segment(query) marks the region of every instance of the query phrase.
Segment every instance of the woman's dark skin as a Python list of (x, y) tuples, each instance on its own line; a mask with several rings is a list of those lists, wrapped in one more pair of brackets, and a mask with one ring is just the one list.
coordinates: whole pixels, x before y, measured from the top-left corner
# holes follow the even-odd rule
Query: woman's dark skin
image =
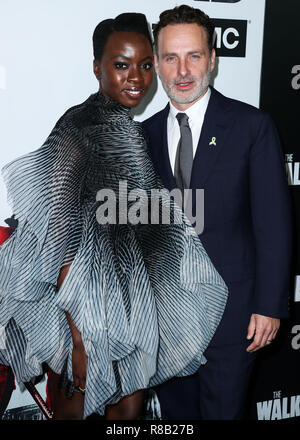
[[(153, 71), (152, 67), (153, 55), (151, 44), (143, 34), (132, 32), (115, 31), (109, 37), (105, 46), (101, 61), (94, 60), (94, 72), (99, 84), (100, 89), (103, 94), (110, 97), (124, 106), (132, 108), (138, 105), (148, 90), (153, 80)], [(54, 419), (82, 419), (84, 406), (84, 394), (75, 391), (71, 399), (66, 398), (64, 389), (58, 389), (59, 375), (51, 371), (52, 384), (55, 391), (53, 405)], [(106, 420), (133, 420), (141, 418), (144, 396), (144, 390), (139, 390), (134, 393), (121, 399), (116, 405), (107, 405), (105, 416)], [(66, 311), (66, 315), (70, 328), (73, 341), (72, 364), (74, 385), (85, 390), (86, 373), (88, 361), (80, 332), (75, 326), (71, 316)], [(68, 272), (70, 265), (62, 267), (57, 284), (59, 289)]]

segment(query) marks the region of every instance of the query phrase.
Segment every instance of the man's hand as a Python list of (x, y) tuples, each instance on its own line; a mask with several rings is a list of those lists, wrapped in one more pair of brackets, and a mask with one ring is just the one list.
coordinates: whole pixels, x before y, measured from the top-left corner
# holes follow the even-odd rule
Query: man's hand
[(253, 342), (248, 346), (247, 351), (250, 352), (254, 352), (271, 343), (276, 336), (278, 330), (280, 326), (280, 319), (268, 317), (262, 315), (256, 314), (252, 314), (250, 320), (249, 324), (248, 329), (247, 339), (251, 340), (254, 336)]

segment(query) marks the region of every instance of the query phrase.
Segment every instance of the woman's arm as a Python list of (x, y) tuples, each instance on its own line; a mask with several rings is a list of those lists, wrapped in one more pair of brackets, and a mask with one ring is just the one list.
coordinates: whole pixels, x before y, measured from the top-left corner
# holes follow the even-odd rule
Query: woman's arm
[[(82, 345), (82, 341), (81, 334), (74, 324), (72, 319), (69, 313), (65, 312), (71, 332), (74, 346)], [(61, 270), (59, 275), (57, 284), (58, 288), (60, 288), (68, 272), (71, 265), (72, 264), (68, 264), (68, 265), (63, 266)]]
[[(76, 327), (69, 313), (65, 312), (66, 316), (70, 329), (72, 337), (73, 342), (72, 363), (74, 385), (81, 388), (83, 390), (85, 389), (86, 375), (87, 366), (88, 358), (86, 355), (80, 331)], [(57, 284), (58, 288), (60, 288), (67, 274), (71, 264), (62, 267), (59, 275)]]

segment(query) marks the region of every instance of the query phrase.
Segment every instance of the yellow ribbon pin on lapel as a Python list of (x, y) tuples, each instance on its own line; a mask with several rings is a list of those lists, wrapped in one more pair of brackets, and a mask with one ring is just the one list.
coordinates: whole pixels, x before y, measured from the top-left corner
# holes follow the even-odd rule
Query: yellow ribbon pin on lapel
[(212, 137), (211, 142), (210, 141), (209, 145), (212, 145), (216, 146), (216, 137)]

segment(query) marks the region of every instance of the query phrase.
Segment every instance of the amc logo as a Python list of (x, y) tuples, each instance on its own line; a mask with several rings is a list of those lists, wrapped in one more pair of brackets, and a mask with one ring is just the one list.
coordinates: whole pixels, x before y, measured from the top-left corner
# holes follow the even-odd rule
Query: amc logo
[(217, 56), (230, 57), (246, 57), (247, 24), (247, 20), (221, 19), (212, 19), (214, 23), (215, 27), (216, 38), (215, 47)]

